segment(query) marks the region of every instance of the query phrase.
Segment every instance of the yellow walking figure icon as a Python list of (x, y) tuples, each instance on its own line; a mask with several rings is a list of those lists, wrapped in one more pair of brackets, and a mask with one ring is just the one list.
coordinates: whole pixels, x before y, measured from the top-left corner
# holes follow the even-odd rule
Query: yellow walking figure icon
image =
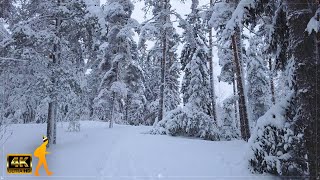
[(46, 152), (46, 147), (48, 143), (48, 138), (45, 136), (43, 136), (43, 142), (34, 152), (34, 156), (38, 158), (39, 158), (38, 164), (35, 171), (34, 175), (37, 176), (39, 176), (39, 172), (38, 172), (41, 166), (42, 165), (43, 165), (45, 170), (46, 170), (47, 175), (50, 176), (54, 173), (50, 171), (49, 171), (46, 159), (46, 154), (48, 154), (51, 152)]

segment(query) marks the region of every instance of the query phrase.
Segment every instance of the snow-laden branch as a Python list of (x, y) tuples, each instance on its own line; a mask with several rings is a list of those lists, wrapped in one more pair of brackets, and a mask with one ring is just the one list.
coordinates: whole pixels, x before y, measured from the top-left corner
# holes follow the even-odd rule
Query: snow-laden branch
[(310, 20), (307, 26), (306, 30), (310, 35), (314, 30), (316, 33), (320, 32), (320, 9), (319, 7), (315, 14)]
[(237, 7), (233, 13), (231, 19), (227, 22), (226, 27), (226, 28), (223, 33), (231, 32), (231, 34), (233, 34), (237, 26), (238, 27), (245, 19), (249, 18), (247, 16), (247, 9), (250, 8), (255, 8), (255, 4), (258, 3), (253, 0), (242, 0), (238, 3)]

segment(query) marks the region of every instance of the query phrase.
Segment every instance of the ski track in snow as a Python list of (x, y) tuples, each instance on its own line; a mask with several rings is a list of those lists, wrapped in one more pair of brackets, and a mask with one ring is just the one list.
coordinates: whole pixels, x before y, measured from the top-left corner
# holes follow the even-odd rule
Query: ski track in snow
[[(32, 175), (9, 175), (4, 172), (3, 164), (1, 164), (0, 178), (10, 180), (14, 179), (21, 180), (35, 179), (40, 180), (55, 179), (59, 180), (80, 179), (121, 180), (123, 179), (142, 180), (191, 180), (214, 179), (276, 179), (271, 176), (257, 175), (251, 174), (247, 168), (248, 164), (245, 158), (246, 148), (246, 143), (243, 141), (215, 142), (189, 138), (173, 137), (162, 135), (153, 135), (142, 133), (149, 130), (152, 127), (141, 126), (137, 127), (133, 126), (117, 125), (111, 129), (108, 128), (108, 123), (92, 121), (81, 121), (81, 132), (66, 132), (67, 122), (62, 127), (59, 122), (57, 129), (57, 144), (46, 150), (52, 153), (47, 156), (49, 169), (54, 172), (53, 177), (47, 177), (43, 168), (40, 169), (40, 177), (35, 177)], [(6, 159), (6, 154), (13, 153), (28, 153), (32, 154), (36, 147), (40, 145), (42, 141), (42, 137), (46, 132), (46, 124), (33, 124), (23, 125), (19, 124), (10, 126), (14, 133), (6, 143), (4, 152), (0, 152), (0, 163), (4, 163)], [(33, 161), (33, 168), (36, 167), (38, 160), (34, 156)]]

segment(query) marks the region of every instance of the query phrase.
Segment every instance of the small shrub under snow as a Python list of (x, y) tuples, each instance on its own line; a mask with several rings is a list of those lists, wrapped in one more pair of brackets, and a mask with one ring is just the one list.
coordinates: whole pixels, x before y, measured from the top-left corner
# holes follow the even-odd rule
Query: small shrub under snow
[(218, 127), (214, 124), (212, 119), (206, 114), (200, 111), (194, 109), (190, 106), (186, 106), (180, 107), (172, 111), (168, 112), (168, 113), (163, 120), (157, 123), (151, 132), (153, 134), (165, 134), (173, 136), (178, 136), (197, 137), (202, 138), (208, 140), (218, 140), (220, 139), (219, 135), (219, 131)]

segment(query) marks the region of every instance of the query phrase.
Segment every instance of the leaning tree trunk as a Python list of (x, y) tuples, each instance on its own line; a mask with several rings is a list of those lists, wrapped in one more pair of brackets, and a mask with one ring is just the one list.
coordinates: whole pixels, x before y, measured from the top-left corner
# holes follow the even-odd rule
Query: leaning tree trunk
[(239, 98), (239, 109), (240, 125), (241, 135), (243, 139), (247, 141), (249, 139), (250, 135), (250, 133), (248, 121), (247, 109), (246, 104), (244, 92), (242, 74), (242, 69), (241, 64), (239, 60), (239, 52), (237, 46), (236, 35), (232, 35), (232, 44), (234, 56), (234, 65), (236, 77), (237, 90)]
[(309, 167), (310, 179), (320, 179), (320, 120), (319, 116), (320, 108), (320, 84), (319, 80), (320, 74), (320, 64), (317, 37), (319, 38), (319, 31), (316, 35), (315, 31), (309, 35), (305, 30), (310, 19), (316, 12), (310, 8), (320, 6), (315, 0), (313, 4), (307, 4), (308, 0), (301, 4), (301, 0), (288, 0), (286, 1), (288, 8), (288, 23), (290, 31), (289, 48), (292, 53), (291, 56), (294, 62), (294, 70), (293, 87), (295, 91), (295, 99), (294, 104), (297, 111), (295, 116), (297, 128), (304, 132), (304, 138), (306, 146)]
[[(164, 28), (163, 31), (162, 44), (163, 48), (162, 50), (161, 69), (160, 95), (159, 106), (158, 117), (158, 121), (160, 121), (163, 119), (164, 111), (164, 96), (165, 78), (166, 66), (167, 48), (167, 32), (165, 26), (168, 20), (168, 16), (169, 15), (165, 14), (163, 18), (163, 24)], [(164, 0), (164, 6), (163, 11), (165, 11), (165, 13), (168, 13), (167, 11), (168, 7), (168, 0)]]

